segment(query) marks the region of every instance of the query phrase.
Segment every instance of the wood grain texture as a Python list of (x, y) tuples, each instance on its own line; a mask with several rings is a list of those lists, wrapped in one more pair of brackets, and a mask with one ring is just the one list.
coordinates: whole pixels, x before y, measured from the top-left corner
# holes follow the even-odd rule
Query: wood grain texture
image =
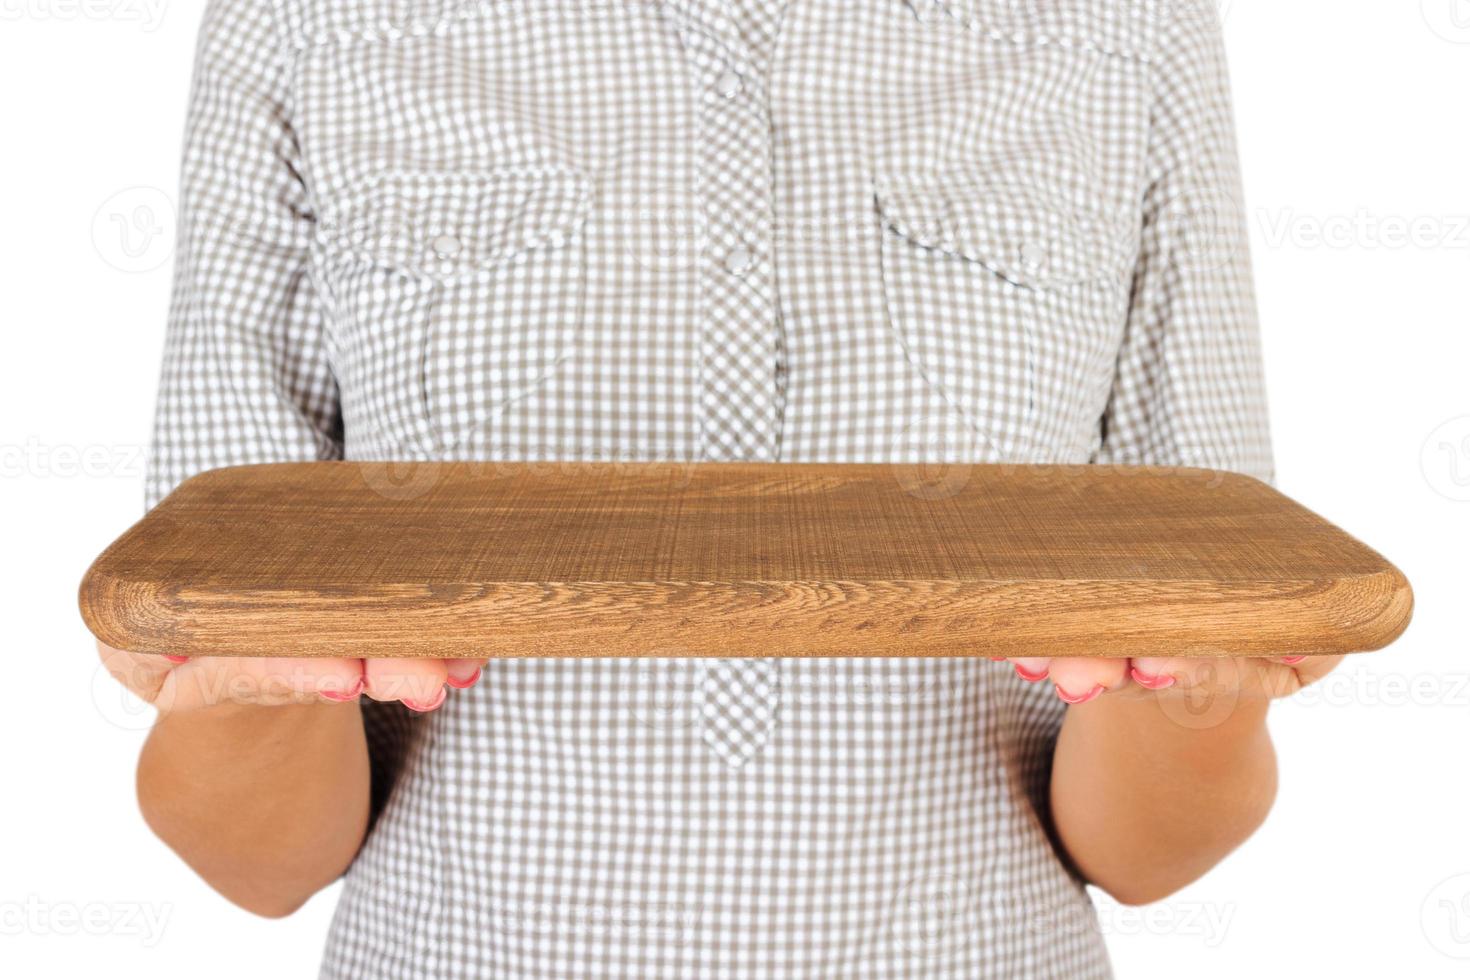
[(1379, 649), (1406, 628), (1413, 600), (1404, 575), (1365, 545), (1257, 480), (1195, 468), (734, 464), (346, 463), (257, 465), (211, 471), (185, 483), (99, 557), (81, 585), (81, 609), (91, 631), (114, 647), (147, 653), (302, 656), (1186, 656), (1328, 654)]

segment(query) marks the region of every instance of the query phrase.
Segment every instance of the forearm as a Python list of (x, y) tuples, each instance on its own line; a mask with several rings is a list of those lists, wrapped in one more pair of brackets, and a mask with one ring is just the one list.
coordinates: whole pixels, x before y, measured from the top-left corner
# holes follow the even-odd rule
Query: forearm
[(1108, 697), (1068, 709), (1056, 749), (1051, 786), (1053, 817), (1063, 847), (1086, 878), (1126, 904), (1141, 904), (1163, 898), (1204, 874), (1253, 833), (1264, 819), (1276, 794), (1276, 762), (1265, 720), (1268, 702), (1265, 698), (1243, 698), (1220, 723), (1195, 729), (1174, 721), (1149, 697)]
[(367, 829), (369, 801), (369, 765), (359, 708), (355, 703), (273, 706), (226, 706), (162, 716), (152, 731), (138, 763), (138, 795), (144, 817), (155, 832), (215, 889), (250, 911), (273, 916), (288, 914), (343, 872), (356, 854)]

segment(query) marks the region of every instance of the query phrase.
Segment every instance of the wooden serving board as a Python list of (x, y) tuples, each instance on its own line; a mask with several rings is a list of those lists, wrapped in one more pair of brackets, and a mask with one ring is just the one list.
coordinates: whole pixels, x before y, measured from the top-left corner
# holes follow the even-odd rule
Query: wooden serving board
[(1100, 467), (954, 466), (930, 470), (899, 465), (463, 463), (375, 464), (346, 462), (249, 466), (212, 471), (187, 481), (96, 560), (80, 590), (86, 624), (106, 644), (136, 652), (200, 655), (542, 657), (633, 656), (1102, 656), (1334, 654), (1381, 648), (1406, 628), (1413, 600), (1405, 577), (1369, 547), (1259, 481), (1209, 470)]

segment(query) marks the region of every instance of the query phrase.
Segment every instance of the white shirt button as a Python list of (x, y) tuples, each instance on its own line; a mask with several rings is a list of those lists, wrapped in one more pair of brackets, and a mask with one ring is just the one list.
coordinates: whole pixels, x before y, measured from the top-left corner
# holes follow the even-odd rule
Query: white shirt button
[(743, 276), (755, 265), (755, 254), (749, 249), (741, 246), (732, 250), (726, 255), (724, 264), (728, 272), (737, 276)]
[(462, 246), (460, 240), (456, 236), (445, 234), (434, 238), (431, 244), (431, 248), (438, 257), (446, 259), (451, 258), (460, 253)]
[(743, 81), (740, 75), (732, 70), (726, 70), (719, 77), (716, 83), (716, 90), (718, 94), (727, 99), (734, 98), (743, 90)]
[(1036, 242), (1026, 242), (1021, 249), (1021, 260), (1024, 266), (1033, 271), (1041, 269), (1046, 263), (1048, 256), (1047, 248)]

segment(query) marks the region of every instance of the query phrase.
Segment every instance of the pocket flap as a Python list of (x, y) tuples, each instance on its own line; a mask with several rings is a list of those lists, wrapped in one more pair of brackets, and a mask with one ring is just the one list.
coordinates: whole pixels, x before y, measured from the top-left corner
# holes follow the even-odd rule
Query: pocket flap
[(1101, 214), (1090, 214), (1069, 206), (1058, 196), (1019, 182), (997, 181), (982, 174), (967, 172), (908, 178), (883, 178), (875, 186), (878, 209), (886, 226), (917, 245), (978, 262), (1015, 284), (1036, 289), (1089, 281), (1119, 272), (1121, 249)]
[(440, 279), (470, 275), (536, 248), (564, 246), (586, 220), (590, 210), (590, 182), (582, 175), (565, 168), (517, 168), (478, 172), (395, 172), (383, 174), (368, 184), (346, 209), (338, 234), (346, 247), (366, 263)]

